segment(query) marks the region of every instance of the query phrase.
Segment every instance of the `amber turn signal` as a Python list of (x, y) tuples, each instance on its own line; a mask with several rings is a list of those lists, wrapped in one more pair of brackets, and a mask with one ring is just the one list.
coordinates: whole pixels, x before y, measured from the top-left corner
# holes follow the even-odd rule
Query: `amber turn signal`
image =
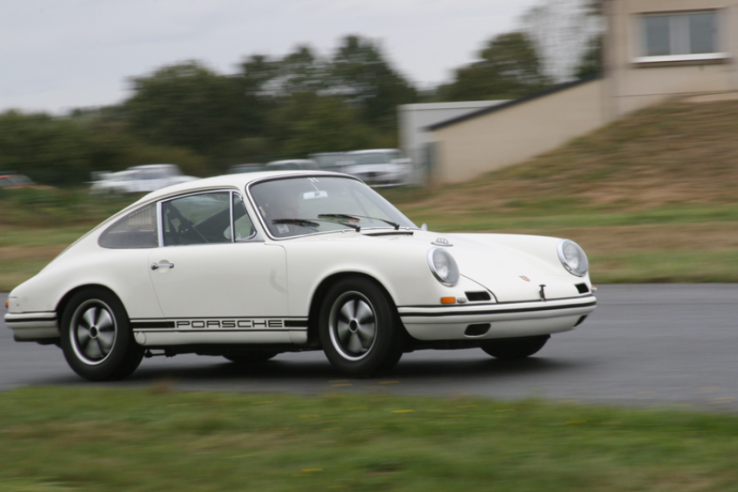
[(454, 297), (442, 297), (441, 299), (441, 303), (444, 304), (455, 304), (456, 302), (456, 298)]

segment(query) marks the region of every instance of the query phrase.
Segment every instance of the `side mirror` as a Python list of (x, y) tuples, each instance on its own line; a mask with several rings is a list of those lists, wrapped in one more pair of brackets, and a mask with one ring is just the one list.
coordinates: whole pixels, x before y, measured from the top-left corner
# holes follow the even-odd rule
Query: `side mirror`
[(423, 231), (427, 231), (428, 229), (428, 227), (426, 223), (423, 223), (420, 229)]

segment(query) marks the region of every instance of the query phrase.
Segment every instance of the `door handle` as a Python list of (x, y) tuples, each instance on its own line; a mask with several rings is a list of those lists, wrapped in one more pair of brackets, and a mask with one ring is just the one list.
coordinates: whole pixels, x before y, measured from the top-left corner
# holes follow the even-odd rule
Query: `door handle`
[(151, 268), (152, 270), (156, 270), (160, 268), (166, 268), (173, 269), (175, 265), (172, 263), (167, 262), (157, 263), (155, 262), (151, 264)]

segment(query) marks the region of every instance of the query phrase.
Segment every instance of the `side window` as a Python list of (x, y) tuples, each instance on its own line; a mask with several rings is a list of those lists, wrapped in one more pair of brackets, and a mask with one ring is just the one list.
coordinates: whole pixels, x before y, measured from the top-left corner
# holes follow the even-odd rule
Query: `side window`
[(115, 249), (125, 249), (154, 248), (158, 246), (158, 235), (155, 204), (151, 204), (147, 206), (130, 213), (106, 229), (100, 236), (98, 243), (101, 247)]
[(164, 246), (221, 243), (228, 243), (232, 241), (230, 232), (231, 220), (231, 192), (216, 192), (188, 196), (167, 201), (162, 203), (162, 221)]
[(240, 196), (234, 193), (233, 196), (233, 223), (234, 221), (233, 230), (235, 231), (234, 238), (236, 241), (249, 239), (255, 235), (255, 229), (251, 220), (246, 210), (243, 202)]

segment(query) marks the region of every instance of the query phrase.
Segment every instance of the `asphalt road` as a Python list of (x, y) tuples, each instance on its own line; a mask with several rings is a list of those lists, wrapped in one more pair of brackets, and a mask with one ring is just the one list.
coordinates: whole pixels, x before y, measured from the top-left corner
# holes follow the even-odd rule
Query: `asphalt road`
[[(82, 380), (68, 368), (58, 347), (14, 342), (11, 331), (0, 320), (0, 391), (32, 385), (144, 387), (165, 382), (176, 389), (321, 394), (337, 392), (379, 392), (398, 395), (477, 396), (504, 399), (532, 397), (563, 401), (625, 405), (649, 405), (738, 410), (738, 284), (681, 284), (677, 285), (605, 285), (598, 287), (598, 309), (575, 331), (554, 336), (542, 351), (530, 359), (512, 362), (493, 359), (478, 349), (454, 351), (421, 351), (405, 355), (390, 376), (381, 379), (349, 380), (335, 373), (322, 353), (283, 354), (264, 364), (243, 370), (221, 358), (184, 355), (146, 359), (129, 380), (113, 383), (92, 383)], [(4, 302), (8, 294), (0, 294), (0, 314), (5, 315)]]

